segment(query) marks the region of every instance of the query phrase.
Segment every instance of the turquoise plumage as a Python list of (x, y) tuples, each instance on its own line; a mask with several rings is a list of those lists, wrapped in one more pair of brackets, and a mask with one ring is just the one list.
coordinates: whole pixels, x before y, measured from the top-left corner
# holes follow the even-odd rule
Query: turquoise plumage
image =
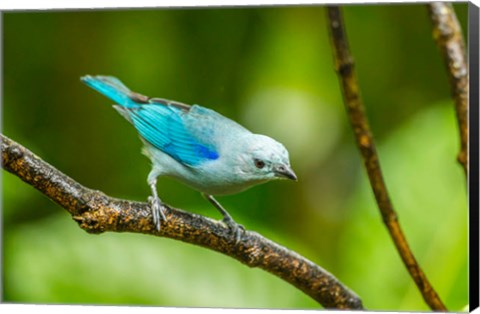
[[(144, 100), (144, 103), (139, 103), (140, 99), (133, 99), (129, 97), (130, 92), (126, 86), (117, 79), (113, 77), (96, 77), (86, 76), (82, 80), (96, 90), (105, 95), (120, 105), (115, 108), (134, 125), (142, 139), (185, 165), (194, 166), (206, 161), (218, 158), (218, 154), (212, 143), (207, 143), (209, 137), (200, 138), (196, 136), (188, 130), (188, 123), (192, 123), (192, 119), (185, 119), (185, 115), (191, 114), (198, 115), (204, 114), (203, 109), (199, 110), (194, 108), (193, 113), (177, 106), (153, 100)], [(202, 132), (209, 133), (208, 129)], [(190, 128), (195, 127), (193, 124)]]
[(165, 219), (165, 210), (157, 194), (156, 188), (157, 176), (170, 176), (201, 192), (224, 216), (223, 220), (235, 233), (238, 240), (242, 229), (212, 196), (239, 192), (256, 184), (279, 178), (296, 180), (296, 176), (291, 168), (288, 153), (284, 146), (267, 136), (254, 134), (237, 123), (208, 108), (196, 105), (191, 106), (181, 103), (160, 98), (151, 98), (131, 91), (117, 78), (109, 76), (86, 76), (81, 78), (84, 83), (113, 100), (117, 104), (113, 107), (135, 127), (144, 144), (144, 153), (152, 160), (152, 169), (147, 180), (153, 193), (149, 200), (152, 206), (153, 220), (156, 227), (160, 231), (161, 221)]

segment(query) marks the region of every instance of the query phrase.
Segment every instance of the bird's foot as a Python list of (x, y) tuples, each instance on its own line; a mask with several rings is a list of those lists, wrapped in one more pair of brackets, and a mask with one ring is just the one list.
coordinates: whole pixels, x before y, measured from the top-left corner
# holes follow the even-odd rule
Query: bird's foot
[(224, 218), (222, 220), (229, 228), (235, 237), (235, 242), (237, 245), (240, 241), (242, 233), (246, 232), (245, 231), (245, 229), (243, 225), (237, 223), (229, 216), (224, 216)]
[(165, 206), (164, 206), (159, 198), (150, 196), (149, 198), (148, 196), (148, 201), (150, 205), (152, 212), (153, 221), (157, 231), (160, 231), (161, 221), (166, 221), (165, 212)]
[(205, 193), (201, 194), (223, 215), (222, 223), (223, 221), (229, 228), (233, 234), (235, 238), (235, 244), (238, 244), (240, 241), (242, 233), (246, 232), (245, 231), (245, 228), (241, 225), (235, 222), (231, 216), (229, 214), (213, 196)]

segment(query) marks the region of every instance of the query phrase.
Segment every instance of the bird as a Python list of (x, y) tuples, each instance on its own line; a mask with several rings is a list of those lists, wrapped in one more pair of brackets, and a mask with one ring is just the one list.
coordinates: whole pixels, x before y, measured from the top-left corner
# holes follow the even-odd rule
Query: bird
[(147, 178), (152, 195), (147, 198), (151, 208), (153, 223), (156, 229), (160, 231), (162, 221), (166, 221), (165, 206), (157, 194), (157, 178), (163, 176), (172, 177), (202, 194), (223, 216), (222, 221), (232, 230), (238, 242), (244, 227), (238, 224), (214, 197), (215, 196), (239, 193), (253, 186), (277, 179), (286, 179), (297, 181), (297, 177), (290, 164), (289, 154), (284, 145), (265, 135), (253, 133), (236, 122), (211, 109), (197, 105), (190, 105), (162, 98), (152, 98), (132, 91), (114, 76), (86, 75), (81, 77), (82, 82), (115, 102), (114, 109), (134, 126), (143, 144), (142, 152), (150, 159), (152, 166)]

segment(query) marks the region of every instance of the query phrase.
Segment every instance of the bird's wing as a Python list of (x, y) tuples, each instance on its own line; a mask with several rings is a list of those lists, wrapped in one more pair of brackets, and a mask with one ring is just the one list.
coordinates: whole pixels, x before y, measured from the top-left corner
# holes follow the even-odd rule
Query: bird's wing
[(195, 166), (207, 161), (218, 159), (220, 148), (226, 143), (235, 141), (241, 133), (249, 132), (237, 123), (209, 109), (196, 105), (191, 106), (178, 102), (160, 98), (151, 98), (132, 91), (116, 78), (111, 76), (93, 76), (87, 75), (81, 78), (83, 82), (118, 103), (114, 107), (124, 117), (133, 124), (143, 139), (156, 148), (164, 152), (185, 165)]
[(196, 134), (192, 133), (185, 125), (185, 116), (189, 116), (189, 112), (171, 104), (163, 104), (153, 102), (139, 106), (135, 108), (116, 108), (128, 113), (130, 120), (141, 136), (149, 143), (158, 149), (166, 153), (178, 161), (189, 166), (195, 166), (207, 161), (217, 159), (219, 155), (213, 143), (209, 142), (207, 138), (203, 138)]

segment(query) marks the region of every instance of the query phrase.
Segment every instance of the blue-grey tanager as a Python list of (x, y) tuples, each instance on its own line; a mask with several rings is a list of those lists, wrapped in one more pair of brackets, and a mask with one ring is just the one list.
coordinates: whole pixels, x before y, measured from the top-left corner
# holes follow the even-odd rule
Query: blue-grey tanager
[(148, 183), (152, 191), (150, 200), (154, 225), (159, 231), (161, 221), (165, 219), (164, 208), (157, 194), (156, 187), (157, 177), (164, 175), (172, 177), (201, 192), (223, 215), (223, 220), (238, 237), (241, 226), (236, 223), (222, 206), (211, 195), (222, 195), (240, 192), (254, 185), (278, 178), (297, 179), (290, 165), (288, 152), (283, 145), (269, 137), (253, 133), (235, 122), (212, 110), (196, 105), (191, 106), (174, 101), (158, 98), (151, 98), (131, 91), (117, 78), (109, 76), (92, 76), (88, 75), (81, 78), (86, 84), (113, 100), (117, 104), (113, 107), (136, 128), (144, 145), (143, 153), (148, 156), (152, 163), (152, 169), (148, 176)]

